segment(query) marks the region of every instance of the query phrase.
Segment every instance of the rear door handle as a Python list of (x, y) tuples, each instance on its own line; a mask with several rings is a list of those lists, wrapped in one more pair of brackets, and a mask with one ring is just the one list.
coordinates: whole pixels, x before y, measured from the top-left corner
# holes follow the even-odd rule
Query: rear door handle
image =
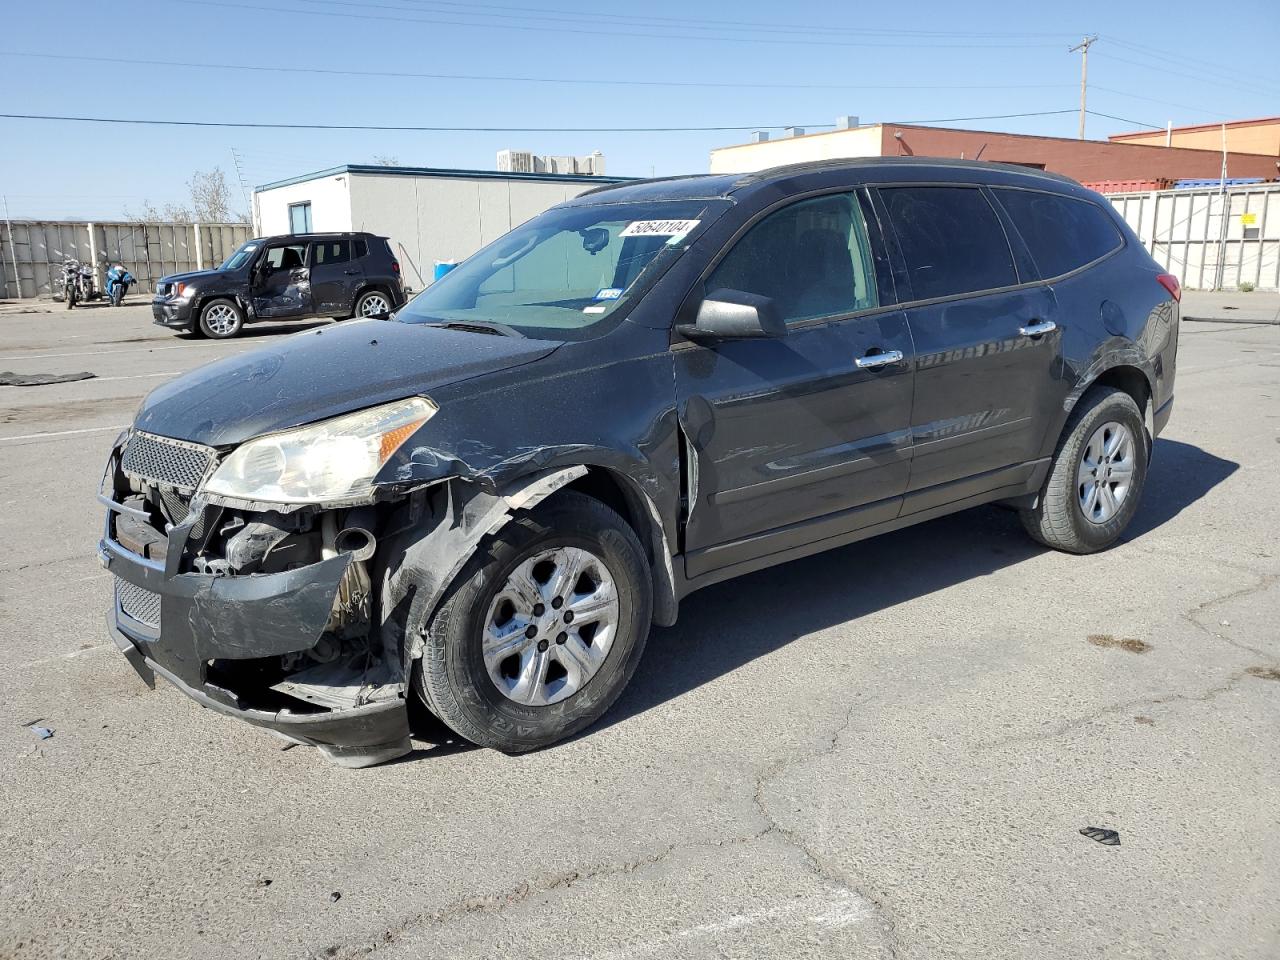
[(1056, 330), (1056, 323), (1048, 320), (1038, 320), (1019, 328), (1020, 335), (1031, 337), (1037, 337)]
[(355, 275), (361, 272), (356, 269), (348, 269), (343, 271), (345, 275)]
[(892, 350), (873, 354), (869, 353), (855, 359), (855, 365), (861, 369), (873, 369), (903, 361), (904, 355), (900, 350)]

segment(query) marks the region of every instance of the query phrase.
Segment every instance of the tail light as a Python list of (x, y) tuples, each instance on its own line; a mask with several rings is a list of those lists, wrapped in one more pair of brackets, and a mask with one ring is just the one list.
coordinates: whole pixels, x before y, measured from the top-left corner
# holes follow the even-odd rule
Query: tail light
[(401, 272), (401, 267), (398, 261), (393, 259), (391, 265), (392, 271), (398, 276)]
[(1171, 274), (1159, 274), (1156, 279), (1169, 293), (1172, 297), (1174, 301), (1180, 301), (1181, 295), (1181, 290), (1180, 283), (1177, 277)]

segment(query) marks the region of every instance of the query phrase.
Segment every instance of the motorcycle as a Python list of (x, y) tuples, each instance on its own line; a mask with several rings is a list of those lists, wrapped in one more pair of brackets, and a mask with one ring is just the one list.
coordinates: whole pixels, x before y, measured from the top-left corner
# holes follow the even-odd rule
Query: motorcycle
[(54, 298), (65, 301), (68, 309), (73, 309), (77, 303), (95, 299), (101, 295), (97, 289), (92, 267), (72, 258), (66, 258), (56, 278), (59, 291)]

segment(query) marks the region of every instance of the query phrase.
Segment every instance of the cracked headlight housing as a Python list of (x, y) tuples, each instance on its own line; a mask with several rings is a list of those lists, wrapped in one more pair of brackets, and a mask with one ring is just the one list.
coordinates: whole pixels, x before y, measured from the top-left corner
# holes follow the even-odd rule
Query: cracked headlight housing
[(206, 493), (236, 500), (290, 504), (357, 501), (370, 497), (373, 479), (398, 448), (438, 410), (435, 404), (425, 398), (414, 397), (298, 428), (249, 440), (234, 450), (218, 467), (201, 490)]

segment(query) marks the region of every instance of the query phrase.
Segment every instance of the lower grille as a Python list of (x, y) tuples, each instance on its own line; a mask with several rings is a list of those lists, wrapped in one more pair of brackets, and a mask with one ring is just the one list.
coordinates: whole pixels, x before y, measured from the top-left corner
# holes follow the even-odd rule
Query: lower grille
[(135, 585), (120, 578), (116, 578), (116, 597), (121, 609), (126, 615), (139, 622), (158, 629), (160, 625), (160, 615), (161, 599), (160, 595)]

